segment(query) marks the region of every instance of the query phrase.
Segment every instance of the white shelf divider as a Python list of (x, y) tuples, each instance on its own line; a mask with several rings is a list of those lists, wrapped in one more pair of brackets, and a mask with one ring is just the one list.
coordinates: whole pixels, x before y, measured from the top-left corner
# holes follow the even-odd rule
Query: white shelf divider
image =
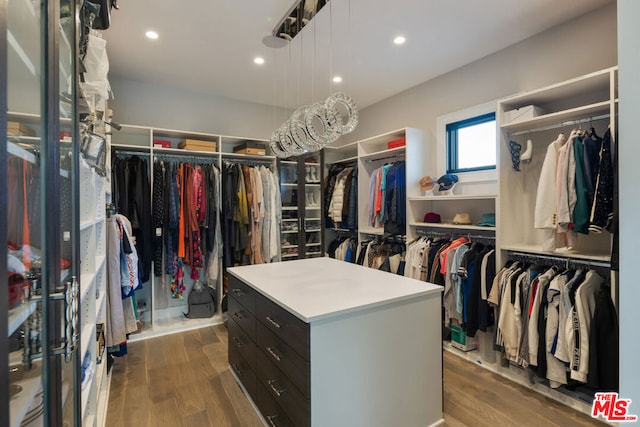
[(24, 323), (31, 314), (36, 310), (37, 304), (35, 301), (29, 301), (24, 303), (19, 306), (9, 310), (8, 327), (8, 336), (10, 336), (18, 327)]
[(454, 229), (461, 230), (474, 230), (491, 232), (495, 232), (496, 227), (479, 226), (470, 224), (470, 225), (439, 223), (416, 222), (409, 224), (410, 226), (426, 228)]

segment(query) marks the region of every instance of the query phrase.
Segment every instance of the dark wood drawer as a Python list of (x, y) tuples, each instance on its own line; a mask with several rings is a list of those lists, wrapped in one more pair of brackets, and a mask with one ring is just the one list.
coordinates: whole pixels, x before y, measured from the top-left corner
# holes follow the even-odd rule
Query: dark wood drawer
[(288, 417), (285, 412), (271, 396), (267, 390), (259, 382), (256, 386), (257, 397), (255, 402), (268, 425), (272, 427), (297, 427)]
[(257, 382), (263, 386), (284, 411), (295, 426), (308, 426), (310, 423), (310, 400), (306, 398), (280, 369), (269, 360), (265, 354), (259, 351), (257, 355), (257, 368), (256, 372)]
[(255, 313), (255, 297), (256, 291), (252, 288), (239, 279), (234, 276), (230, 274), (229, 276), (228, 289), (228, 293), (231, 295), (243, 306), (251, 313)]
[(236, 347), (229, 346), (229, 365), (234, 372), (250, 396), (255, 400), (257, 399), (256, 387), (257, 385), (256, 375), (247, 362)]
[(256, 318), (270, 330), (285, 342), (305, 360), (310, 361), (309, 344), (309, 325), (270, 300), (256, 292)]
[(252, 369), (256, 372), (256, 345), (233, 319), (229, 317), (228, 322), (228, 343), (229, 347), (234, 347), (241, 353), (243, 357), (249, 364)]
[(302, 393), (306, 398), (310, 398), (310, 371), (309, 362), (306, 361), (280, 338), (272, 332), (264, 325), (258, 321), (256, 325), (257, 345), (259, 351), (263, 352), (269, 360), (281, 370), (287, 376)]
[(233, 295), (230, 295), (228, 306), (228, 316), (236, 322), (245, 332), (251, 340), (255, 341), (255, 319), (254, 315), (238, 302)]

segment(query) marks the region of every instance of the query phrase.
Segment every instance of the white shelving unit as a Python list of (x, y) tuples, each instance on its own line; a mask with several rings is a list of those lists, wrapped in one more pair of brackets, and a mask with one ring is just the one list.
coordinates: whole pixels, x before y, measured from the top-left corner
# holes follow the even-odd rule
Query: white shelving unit
[[(510, 97), (498, 102), (497, 119), (499, 125), (498, 148), (498, 179), (499, 197), (494, 195), (468, 195), (457, 185), (454, 190), (463, 192), (451, 197), (426, 197), (416, 193), (410, 195), (408, 214), (413, 216), (413, 229), (423, 227), (420, 216), (427, 209), (448, 215), (459, 209), (468, 209), (474, 221), (476, 214), (493, 207), (496, 214), (496, 266), (498, 270), (512, 255), (538, 255), (573, 262), (578, 261), (603, 267), (609, 264), (612, 245), (611, 235), (607, 232), (597, 235), (579, 235), (577, 247), (567, 250), (560, 249), (550, 252), (541, 249), (544, 238), (543, 230), (534, 230), (534, 212), (540, 172), (548, 144), (555, 140), (559, 132), (569, 133), (573, 126), (594, 126), (601, 136), (609, 124), (614, 128), (617, 95), (616, 82), (618, 69), (614, 67), (544, 88)], [(464, 352), (452, 347), (448, 342), (443, 343), (445, 350), (588, 415), (591, 408), (590, 402), (585, 402), (584, 396), (565, 388), (551, 389), (541, 380), (536, 380), (532, 383), (525, 370), (513, 365), (503, 366), (498, 362), (499, 356), (494, 352), (492, 335), (477, 331), (478, 350)], [(520, 163), (520, 172), (513, 169), (509, 147), (510, 139), (523, 144), (527, 138), (533, 141), (533, 154), (530, 163)], [(505, 112), (533, 104), (543, 109), (546, 114), (514, 123), (505, 123)], [(616, 295), (617, 281), (612, 274), (612, 292)], [(427, 224), (432, 228), (451, 228), (444, 224)], [(461, 226), (460, 231), (477, 228), (473, 226)]]
[(80, 164), (80, 275), (80, 319), (81, 325), (79, 358), (82, 362), (88, 353), (93, 365), (93, 374), (81, 390), (81, 412), (84, 426), (96, 426), (97, 390), (100, 384), (106, 380), (106, 358), (102, 358), (102, 364), (97, 365), (96, 333), (97, 323), (104, 323), (106, 307), (104, 303), (106, 292), (106, 219), (105, 215), (106, 197), (106, 179), (98, 174), (81, 159)]
[[(157, 155), (195, 156), (210, 159), (219, 167), (223, 161), (253, 161), (275, 165), (275, 155), (253, 155), (234, 153), (235, 148), (247, 142), (262, 142), (268, 149), (268, 141), (243, 137), (146, 126), (123, 124), (120, 130), (113, 130), (111, 138), (112, 154), (123, 151), (133, 155), (138, 153), (153, 162)], [(129, 341), (132, 342), (158, 336), (223, 323), (222, 315), (218, 314), (208, 319), (186, 319), (183, 313), (188, 311), (186, 298), (193, 283), (189, 277), (185, 278), (186, 291), (183, 299), (172, 299), (167, 277), (163, 279), (166, 285), (162, 285), (163, 278), (151, 275), (150, 280), (143, 284), (143, 289), (136, 292), (139, 310), (144, 305), (142, 320), (144, 325), (141, 333), (131, 335)], [(179, 149), (179, 144), (184, 138), (211, 142), (212, 151), (198, 151)], [(170, 148), (155, 146), (154, 141), (169, 141)], [(218, 286), (218, 305), (222, 298), (222, 282)], [(100, 422), (100, 415), (95, 418)], [(152, 172), (148, 177), (152, 180)], [(149, 188), (150, 194), (153, 188)]]
[[(371, 176), (374, 171), (385, 164), (404, 159), (406, 166), (407, 200), (406, 234), (409, 236), (413, 227), (409, 224), (416, 222), (409, 216), (410, 196), (419, 196), (409, 189), (419, 181), (424, 165), (435, 164), (433, 156), (435, 152), (427, 132), (413, 128), (403, 128), (372, 137), (338, 146), (331, 146), (325, 147), (325, 164), (329, 167), (334, 164), (341, 164), (352, 163), (357, 165), (358, 171), (358, 224), (357, 233), (359, 241), (367, 240), (374, 236), (381, 236), (385, 234), (383, 228), (371, 226), (368, 219), (368, 208), (369, 186)], [(348, 230), (325, 228), (325, 241), (330, 242), (340, 233), (348, 232)], [(388, 142), (405, 139), (405, 146), (389, 148)]]
[[(578, 235), (576, 246), (566, 251), (562, 242), (558, 241), (558, 249), (552, 252), (542, 251), (546, 230), (533, 229), (535, 203), (541, 169), (548, 145), (562, 132), (568, 136), (572, 128), (587, 128), (594, 127), (601, 137), (610, 125), (615, 136), (615, 117), (617, 105), (617, 66), (576, 78), (544, 88), (507, 98), (498, 103), (497, 119), (500, 124), (499, 147), (500, 166), (499, 181), (501, 198), (500, 203), (500, 255), (498, 262), (503, 264), (511, 252), (517, 252), (609, 263), (612, 245), (611, 235), (607, 232), (600, 234)], [(510, 139), (523, 144), (525, 137), (533, 142), (532, 162), (520, 164), (521, 171), (515, 171), (511, 166), (511, 155), (508, 147)], [(545, 114), (515, 123), (506, 123), (505, 112), (528, 105), (541, 107)]]

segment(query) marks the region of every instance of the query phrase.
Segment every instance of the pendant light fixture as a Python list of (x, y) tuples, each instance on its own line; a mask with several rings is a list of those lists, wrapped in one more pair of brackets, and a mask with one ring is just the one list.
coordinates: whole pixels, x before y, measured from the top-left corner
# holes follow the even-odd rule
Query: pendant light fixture
[[(337, 0), (328, 1), (329, 5), (330, 55), (329, 96), (326, 100), (317, 102), (297, 108), (288, 120), (273, 132), (269, 141), (270, 147), (277, 157), (286, 158), (320, 150), (330, 143), (334, 142), (341, 136), (351, 132), (355, 129), (358, 123), (358, 110), (356, 104), (349, 96), (342, 92), (332, 93), (333, 65), (332, 61), (333, 47), (333, 22), (332, 3)], [(298, 35), (301, 28), (309, 22), (315, 15), (307, 19), (304, 15), (304, 8), (305, 0), (301, 0), (276, 28), (273, 36), (268, 37), (270, 44), (275, 44), (272, 38), (279, 35), (290, 44), (292, 39)], [(288, 22), (295, 22), (299, 23), (292, 34), (289, 27), (284, 24)], [(349, 9), (349, 25), (350, 27), (351, 0), (347, 0)], [(315, 62), (315, 24), (314, 20), (314, 53), (313, 57)], [(313, 95), (313, 65), (312, 67), (312, 99)], [(302, 40), (300, 40), (301, 46), (301, 58), (302, 56)], [(342, 109), (346, 114), (340, 114)]]

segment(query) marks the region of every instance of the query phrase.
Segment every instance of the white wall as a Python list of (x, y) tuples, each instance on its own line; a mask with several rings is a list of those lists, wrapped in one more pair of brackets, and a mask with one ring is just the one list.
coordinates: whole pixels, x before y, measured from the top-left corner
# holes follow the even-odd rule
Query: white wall
[(436, 133), (436, 120), (438, 116), (497, 99), (520, 92), (535, 89), (617, 64), (616, 43), (616, 5), (612, 4), (544, 32), (454, 71), (426, 82), (362, 110), (360, 114), (360, 123), (355, 132), (340, 141), (345, 143), (404, 127), (414, 127), (429, 130), (433, 137)]
[(289, 118), (291, 112), (285, 112), (280, 108), (228, 99), (201, 93), (189, 92), (173, 87), (125, 79), (118, 76), (109, 76), (115, 98), (108, 103), (114, 112), (114, 122), (158, 127), (171, 129), (266, 139), (270, 137), (273, 131)]
[(640, 28), (637, 23), (640, 18), (640, 2), (636, 0), (618, 0), (618, 55), (620, 68), (619, 75), (619, 141), (619, 175), (620, 179), (619, 192), (620, 226), (622, 231), (620, 235), (620, 302), (619, 306), (620, 332), (620, 397), (633, 400), (630, 410), (632, 414), (640, 416), (640, 367), (638, 363), (640, 355), (640, 341), (638, 305), (640, 301), (640, 286), (637, 267), (638, 259), (638, 240), (640, 236), (640, 195), (638, 191), (640, 148), (637, 139), (637, 122), (640, 115), (640, 80), (637, 73), (640, 68), (639, 48), (640, 44)]

